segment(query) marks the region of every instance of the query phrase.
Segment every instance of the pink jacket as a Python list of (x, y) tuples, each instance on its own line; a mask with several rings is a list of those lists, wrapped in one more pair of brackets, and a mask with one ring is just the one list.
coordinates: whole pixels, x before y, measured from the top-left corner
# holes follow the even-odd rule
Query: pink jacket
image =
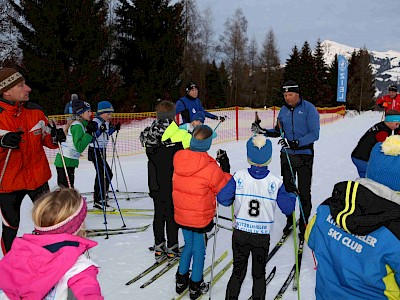
[[(15, 239), (11, 249), (0, 262), (0, 287), (10, 299), (28, 299), (30, 300), (43, 299), (48, 293), (75, 264), (79, 257), (87, 250), (97, 245), (98, 243), (81, 237), (68, 234), (38, 235), (25, 234), (20, 238)], [(77, 299), (103, 299), (97, 278), (98, 268), (93, 264), (87, 268), (71, 277), (67, 283), (69, 288)]]

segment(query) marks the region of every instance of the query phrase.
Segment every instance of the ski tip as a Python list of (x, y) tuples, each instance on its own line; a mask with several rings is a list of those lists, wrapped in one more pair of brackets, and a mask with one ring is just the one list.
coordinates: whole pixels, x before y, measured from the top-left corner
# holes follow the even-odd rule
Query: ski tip
[(274, 273), (276, 272), (276, 267), (275, 265), (271, 272)]

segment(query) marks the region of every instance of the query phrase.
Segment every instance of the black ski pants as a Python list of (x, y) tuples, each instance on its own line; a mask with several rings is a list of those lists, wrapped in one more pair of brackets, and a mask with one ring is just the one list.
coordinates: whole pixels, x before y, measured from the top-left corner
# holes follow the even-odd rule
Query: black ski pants
[(238, 299), (242, 284), (245, 278), (247, 270), (249, 256), (252, 255), (252, 274), (253, 280), (252, 295), (254, 300), (261, 300), (265, 299), (266, 291), (266, 281), (265, 283), (266, 266), (269, 249), (270, 239), (270, 234), (265, 234), (267, 235), (250, 233), (234, 229), (232, 237), (233, 263), (233, 271), (227, 286), (225, 300), (231, 300)]
[(113, 178), (113, 174), (111, 169), (106, 159), (106, 154), (102, 149), (91, 147), (89, 147), (88, 154), (88, 158), (94, 165), (96, 171), (96, 175), (94, 185), (94, 194), (93, 198), (95, 203), (101, 203), (102, 199), (106, 200), (107, 199), (110, 182)]
[[(65, 173), (65, 169), (62, 167), (56, 167), (57, 175), (57, 183), (60, 188), (69, 188), (67, 177)], [(69, 180), (72, 188), (73, 186), (74, 188), (75, 169), (74, 167), (66, 167), (68, 175)]]
[(155, 241), (155, 245), (165, 242), (165, 230), (166, 228), (167, 243), (167, 247), (171, 247), (178, 243), (178, 227), (174, 219), (174, 208), (173, 204), (172, 195), (166, 195), (162, 196), (157, 193), (157, 194), (153, 196), (154, 207), (154, 211), (153, 230)]
[(0, 207), (2, 218), (2, 230), (1, 245), (3, 253), (4, 254), (10, 251), (13, 242), (17, 235), (18, 230), (20, 222), (20, 209), (23, 199), (27, 194), (33, 202), (37, 200), (42, 195), (49, 192), (49, 186), (47, 182), (46, 183), (34, 190), (24, 190), (16, 191), (9, 193), (0, 193)]
[[(290, 165), (285, 152), (281, 152), (281, 173), (285, 187), (288, 192), (291, 192), (291, 185), (292, 175), (291, 171), (290, 166), (291, 165), (295, 178), (298, 180), (297, 185), (300, 195), (300, 201), (304, 214), (305, 220), (303, 219), (303, 215), (300, 210), (300, 219), (299, 226), (300, 232), (304, 233), (305, 229), (305, 224), (307, 224), (310, 216), (312, 207), (311, 196), (311, 190), (313, 167), (313, 155), (305, 154), (289, 154)], [(288, 218), (288, 222), (292, 222), (292, 216), (290, 215), (286, 217)]]

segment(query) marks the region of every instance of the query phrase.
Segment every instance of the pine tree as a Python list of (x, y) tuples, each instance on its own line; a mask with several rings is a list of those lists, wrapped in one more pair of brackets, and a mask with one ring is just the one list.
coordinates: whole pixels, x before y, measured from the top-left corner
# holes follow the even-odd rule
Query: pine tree
[(293, 80), (299, 83), (302, 76), (302, 73), (299, 67), (300, 63), (300, 54), (296, 45), (292, 48), (292, 53), (290, 54), (289, 59), (286, 60), (286, 64), (283, 77), (283, 81), (285, 82), (289, 80)]
[(337, 102), (337, 93), (338, 73), (338, 55), (336, 54), (333, 61), (329, 68), (327, 75), (327, 83), (326, 94), (325, 96), (328, 102), (328, 106), (335, 106), (344, 104), (342, 103)]
[(102, 0), (93, 1), (65, 0), (52, 1), (36, 0), (21, 0), (19, 5), (13, 1), (9, 1), (20, 18), (14, 18), (13, 22), (20, 32), (19, 44), (23, 57), (22, 62), (24, 75), (32, 88), (31, 99), (36, 101), (46, 109), (48, 113), (57, 114), (63, 112), (64, 105), (69, 99), (71, 93), (78, 93), (82, 99), (89, 99), (93, 102), (107, 96), (107, 89), (103, 74), (103, 63), (101, 59), (105, 49), (108, 45), (108, 38), (109, 34), (106, 22), (108, 11), (106, 1)]
[(179, 95), (179, 88), (177, 84), (182, 70), (181, 65), (181, 60), (183, 53), (185, 37), (181, 15), (182, 11), (182, 3), (179, 2), (169, 7), (169, 0), (157, 0), (153, 1), (141, 0), (126, 1), (120, 0), (115, 12), (118, 26), (118, 46), (116, 50), (116, 63), (120, 69), (125, 85), (137, 99), (141, 109), (153, 109), (157, 97), (165, 98), (165, 94), (169, 94), (176, 99)]
[(276, 93), (280, 90), (282, 80), (281, 75), (282, 73), (280, 65), (279, 52), (277, 46), (275, 35), (271, 28), (266, 35), (263, 43), (261, 53), (259, 58), (260, 60), (260, 66), (263, 77), (263, 79), (261, 82), (262, 87), (261, 90), (264, 91), (263, 99), (264, 97), (263, 106), (270, 106), (277, 102), (281, 102), (282, 96)]
[(329, 87), (327, 82), (328, 70), (324, 60), (324, 53), (321, 42), (318, 38), (316, 47), (314, 52), (315, 72), (315, 93), (314, 91), (315, 99), (315, 103), (319, 106), (330, 106), (330, 99), (331, 98), (327, 97)]

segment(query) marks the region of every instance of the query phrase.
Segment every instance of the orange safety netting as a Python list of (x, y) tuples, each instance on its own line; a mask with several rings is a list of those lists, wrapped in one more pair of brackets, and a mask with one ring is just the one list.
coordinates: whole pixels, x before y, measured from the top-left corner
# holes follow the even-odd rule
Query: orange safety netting
[[(226, 117), (225, 122), (220, 123), (220, 121), (206, 118), (205, 123), (214, 129), (216, 128), (217, 137), (212, 143), (219, 143), (248, 138), (252, 135), (251, 130), (251, 124), (254, 122), (256, 110), (262, 122), (261, 126), (265, 128), (274, 128), (280, 107), (271, 107), (263, 109), (256, 109), (236, 107), (232, 108), (209, 110), (213, 114)], [(107, 156), (111, 157), (113, 153), (122, 156), (144, 153), (144, 149), (140, 143), (139, 137), (141, 132), (155, 120), (156, 112), (146, 112), (144, 113), (113, 113), (111, 121), (114, 124), (121, 123), (121, 129), (118, 133), (114, 133), (107, 147)], [(317, 108), (320, 115), (320, 123), (323, 124), (331, 123), (344, 117), (345, 111), (345, 105), (337, 107), (329, 108)], [(55, 115), (49, 116), (49, 120), (53, 120), (57, 125), (61, 127), (65, 126), (67, 119), (70, 115)], [(53, 161), (58, 150), (45, 149), (49, 161)], [(82, 153), (82, 157), (87, 158), (87, 149)]]

